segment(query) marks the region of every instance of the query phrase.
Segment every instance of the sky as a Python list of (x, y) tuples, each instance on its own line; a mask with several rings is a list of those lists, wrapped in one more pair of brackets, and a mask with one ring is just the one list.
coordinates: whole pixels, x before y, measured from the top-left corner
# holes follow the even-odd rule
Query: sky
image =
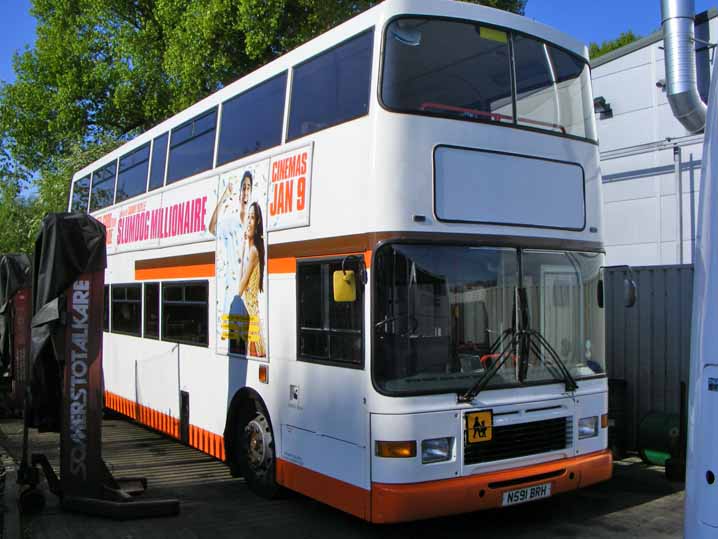
[[(599, 42), (617, 37), (622, 32), (628, 30), (643, 36), (651, 33), (660, 27), (660, 0), (527, 0), (526, 16), (555, 27), (586, 43)], [(10, 82), (14, 80), (12, 69), (12, 56), (18, 50), (23, 50), (26, 45), (32, 45), (35, 38), (35, 19), (29, 14), (30, 0), (0, 0), (0, 81)], [(718, 0), (695, 0), (696, 13), (718, 5)]]
[[(585, 43), (595, 42), (599, 43), (619, 36), (621, 32), (630, 30), (641, 36), (649, 35), (660, 28), (660, 0), (527, 0), (525, 16), (549, 25), (569, 34)], [(718, 5), (718, 0), (695, 0), (696, 14)]]
[(0, 81), (10, 82), (14, 80), (14, 75), (12, 69), (12, 57), (16, 51), (23, 50), (26, 45), (32, 45), (35, 39), (35, 19), (29, 14), (30, 0), (0, 0)]

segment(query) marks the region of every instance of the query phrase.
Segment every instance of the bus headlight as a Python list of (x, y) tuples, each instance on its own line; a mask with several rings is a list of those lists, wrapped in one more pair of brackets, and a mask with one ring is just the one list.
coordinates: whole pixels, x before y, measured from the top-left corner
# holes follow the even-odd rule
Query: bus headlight
[(423, 440), (421, 445), (422, 453), (422, 464), (441, 462), (450, 460), (452, 458), (453, 446), (453, 437), (445, 437), (442, 438)]
[(595, 437), (598, 435), (598, 419), (597, 415), (592, 417), (584, 418), (580, 419), (578, 425), (578, 429), (579, 439), (583, 439)]

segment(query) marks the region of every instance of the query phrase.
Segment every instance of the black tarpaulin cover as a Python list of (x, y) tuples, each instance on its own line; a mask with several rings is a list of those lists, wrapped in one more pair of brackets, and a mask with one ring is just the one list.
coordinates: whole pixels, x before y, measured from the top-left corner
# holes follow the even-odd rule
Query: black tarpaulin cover
[(17, 292), (23, 288), (29, 287), (31, 283), (31, 267), (29, 257), (24, 254), (7, 254), (0, 257), (0, 365), (4, 371), (10, 367), (12, 358), (11, 341), (12, 324), (11, 301)]
[(62, 388), (62, 380), (64, 333), (65, 292), (81, 274), (102, 271), (106, 266), (105, 228), (100, 222), (87, 214), (75, 213), (50, 213), (44, 218), (40, 232), (35, 243), (33, 262), (33, 316), (31, 324), (31, 371), (32, 416), (31, 425), (44, 430), (59, 431)]

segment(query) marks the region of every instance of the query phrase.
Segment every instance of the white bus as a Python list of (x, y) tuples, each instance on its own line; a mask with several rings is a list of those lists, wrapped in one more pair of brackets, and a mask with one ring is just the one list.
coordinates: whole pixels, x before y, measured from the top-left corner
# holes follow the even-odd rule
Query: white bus
[(694, 262), (693, 299), (691, 330), (691, 355), (689, 389), (688, 432), (684, 536), (689, 539), (714, 539), (718, 533), (718, 515), (715, 510), (718, 499), (718, 486), (715, 481), (718, 470), (718, 434), (715, 427), (718, 416), (718, 375), (716, 327), (718, 323), (718, 314), (712, 299), (718, 285), (718, 253), (715, 248), (718, 235), (718, 210), (716, 194), (718, 186), (718, 101), (718, 63), (714, 63), (708, 102), (702, 162), (699, 211)]
[(68, 208), (90, 212), (106, 225), (108, 254), (104, 365), (106, 406), (224, 460), (256, 492), (270, 497), (284, 486), (372, 522), (396, 522), (509, 505), (551, 496), (610, 478), (613, 463), (607, 448), (607, 404), (601, 274), (603, 261), (600, 177), (589, 68), (585, 46), (560, 32), (517, 15), (471, 4), (445, 1), (388, 0), (225, 87), (75, 174)]

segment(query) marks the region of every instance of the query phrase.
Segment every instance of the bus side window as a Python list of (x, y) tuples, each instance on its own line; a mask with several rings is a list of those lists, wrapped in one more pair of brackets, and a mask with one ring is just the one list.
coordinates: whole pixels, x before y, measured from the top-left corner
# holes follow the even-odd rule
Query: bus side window
[(110, 287), (109, 285), (104, 285), (104, 303), (103, 326), (103, 332), (110, 332), (110, 297), (109, 293)]
[(123, 285), (112, 285), (111, 289), (112, 307), (112, 312), (111, 329), (113, 333), (117, 333), (141, 337), (141, 330), (140, 326), (141, 300), (140, 294), (141, 284), (125, 284)]
[(74, 182), (72, 193), (71, 211), (76, 212), (86, 212), (88, 209), (91, 176), (88, 175)]
[(148, 190), (149, 191), (162, 187), (164, 183), (166, 163), (167, 146), (168, 140), (168, 133), (164, 133), (153, 140), (152, 147), (152, 152)]
[(217, 166), (281, 144), (287, 80), (286, 71), (246, 91), (223, 103), (218, 149)]
[(294, 67), (292, 86), (289, 124), (287, 140), (293, 140), (335, 125), (366, 115), (369, 109), (372, 57), (374, 33), (372, 28)]
[(145, 192), (147, 183), (147, 178), (149, 166), (150, 144), (147, 143), (138, 148), (121, 157), (119, 161), (119, 168), (117, 178), (117, 185), (115, 199), (115, 203), (118, 203)]
[(162, 325), (161, 332), (163, 341), (173, 342), (208, 347), (208, 281), (192, 281), (190, 282), (174, 282), (162, 283)]
[(115, 160), (93, 172), (92, 176), (90, 202), (90, 211), (93, 212), (106, 208), (114, 203), (115, 188), (115, 184), (117, 168), (117, 161)]
[(159, 283), (144, 283), (144, 309), (143, 338), (159, 339), (159, 324), (160, 308)]
[(171, 130), (169, 155), (168, 159), (166, 185), (213, 168), (213, 162), (217, 116), (217, 106)]
[[(364, 310), (363, 287), (357, 282), (356, 302), (335, 302), (333, 291), (333, 272), (342, 270), (342, 259), (299, 262), (297, 271), (298, 303), (297, 311), (298, 335), (298, 360), (357, 368), (363, 368), (363, 316)], [(359, 270), (355, 263), (346, 265), (346, 269)]]

